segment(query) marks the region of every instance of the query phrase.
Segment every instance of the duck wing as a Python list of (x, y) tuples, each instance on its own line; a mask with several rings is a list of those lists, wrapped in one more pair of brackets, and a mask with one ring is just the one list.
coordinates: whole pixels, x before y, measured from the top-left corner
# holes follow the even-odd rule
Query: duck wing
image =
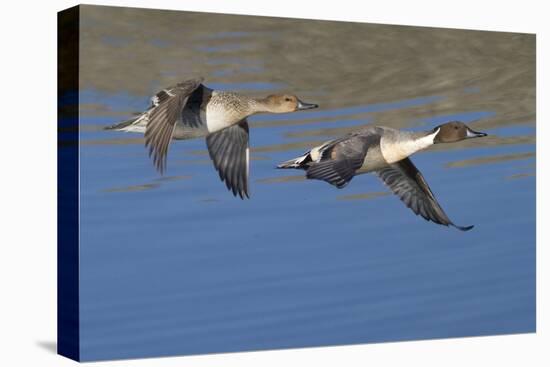
[(242, 120), (241, 122), (219, 131), (208, 135), (206, 139), (209, 154), (219, 175), (221, 180), (225, 182), (227, 187), (235, 196), (239, 195), (242, 199), (249, 198), (248, 180), (249, 178), (249, 127), (246, 120)]
[(309, 164), (306, 173), (307, 179), (316, 179), (325, 181), (341, 189), (347, 185), (355, 175), (356, 171), (362, 167), (364, 160), (369, 148), (374, 145), (379, 144), (380, 136), (376, 134), (360, 134), (354, 133), (342, 138), (337, 139), (327, 143), (319, 148), (320, 157), (318, 161)]
[(346, 159), (329, 160), (310, 164), (306, 172), (306, 179), (316, 179), (325, 181), (335, 186), (340, 189), (346, 186), (354, 176), (357, 169), (361, 167), (363, 161), (359, 158), (344, 158)]
[(148, 113), (148, 121), (145, 132), (145, 144), (149, 150), (149, 154), (153, 159), (154, 164), (158, 171), (162, 174), (166, 167), (166, 161), (168, 148), (172, 138), (176, 124), (180, 118), (182, 110), (186, 103), (189, 97), (197, 88), (201, 87), (202, 78), (198, 78), (182, 82), (158, 92), (151, 100), (151, 107)]
[(437, 201), (434, 195), (423, 176), (409, 158), (407, 158), (375, 172), (384, 182), (403, 202), (408, 207), (417, 215), (421, 215), (426, 220), (439, 224), (447, 226), (451, 225), (463, 231), (471, 230), (474, 226), (468, 226), (464, 227), (455, 225), (448, 217)]

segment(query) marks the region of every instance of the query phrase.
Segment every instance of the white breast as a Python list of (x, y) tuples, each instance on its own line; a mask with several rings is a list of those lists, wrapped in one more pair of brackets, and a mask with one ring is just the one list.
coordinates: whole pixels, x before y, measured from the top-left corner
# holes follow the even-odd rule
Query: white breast
[(221, 130), (230, 126), (236, 122), (228, 112), (227, 110), (215, 105), (209, 104), (206, 109), (206, 122), (207, 128), (210, 133), (215, 132)]
[(433, 133), (418, 139), (393, 139), (390, 137), (383, 136), (380, 143), (382, 156), (383, 156), (384, 160), (390, 164), (397, 162), (408, 157), (413, 154), (430, 146), (433, 145), (434, 139), (439, 131), (439, 128)]

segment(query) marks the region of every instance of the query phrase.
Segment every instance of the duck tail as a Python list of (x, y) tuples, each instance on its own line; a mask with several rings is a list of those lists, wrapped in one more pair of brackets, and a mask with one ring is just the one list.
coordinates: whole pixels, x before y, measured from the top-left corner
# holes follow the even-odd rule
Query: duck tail
[(282, 169), (307, 169), (307, 168), (312, 160), (309, 152), (308, 152), (303, 155), (299, 157), (283, 162), (278, 165), (277, 164), (277, 168)]
[(128, 131), (126, 132), (140, 132), (144, 133), (147, 123), (147, 114), (144, 113), (137, 116), (128, 120), (126, 120), (116, 124), (104, 127), (105, 130)]

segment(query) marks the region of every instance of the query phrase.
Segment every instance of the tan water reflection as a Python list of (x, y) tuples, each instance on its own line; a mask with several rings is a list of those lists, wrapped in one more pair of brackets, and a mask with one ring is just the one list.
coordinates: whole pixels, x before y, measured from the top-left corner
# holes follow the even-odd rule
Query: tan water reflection
[[(212, 82), (242, 82), (242, 74), (214, 77), (221, 65), (208, 61), (224, 56), (223, 66), (235, 69), (250, 64), (261, 66), (264, 79), (284, 83), (290, 87), (316, 94), (326, 107), (380, 102), (423, 95), (436, 95), (473, 86), (479, 88), (481, 94), (489, 90), (495, 93), (491, 102), (477, 98), (476, 93), (460, 93), (459, 98), (472, 102), (476, 110), (482, 105), (497, 104), (510, 100), (510, 95), (517, 97), (516, 108), (501, 106), (509, 116), (534, 116), (534, 61), (535, 35), (495, 32), (485, 32), (323, 21), (134, 9), (90, 7), (83, 12), (82, 23), (83, 28), (82, 41), (88, 45), (82, 49), (82, 87), (115, 92), (123, 85), (131, 93), (141, 95), (150, 93), (150, 82), (157, 81), (164, 86), (191, 74), (207, 75)], [(440, 104), (439, 110), (456, 110), (456, 99)], [(212, 24), (224, 32), (213, 35)], [(510, 73), (501, 73), (505, 67)], [(226, 34), (236, 35), (228, 38)]]
[(524, 173), (516, 174), (506, 177), (509, 179), (519, 179), (523, 178), (534, 177), (535, 176), (535, 172), (531, 172), (527, 173)]
[(301, 175), (283, 176), (264, 179), (260, 179), (256, 180), (256, 182), (261, 183), (265, 183), (269, 184), (274, 183), (279, 183), (292, 182), (305, 181), (305, 177), (303, 174)]
[(154, 184), (130, 185), (132, 186), (119, 187), (111, 188), (103, 190), (103, 192), (109, 193), (122, 192), (134, 192), (148, 190), (156, 188), (160, 186), (160, 184), (156, 183), (152, 183)]
[(119, 187), (108, 188), (102, 191), (108, 193), (131, 192), (136, 192), (148, 190), (153, 189), (160, 187), (162, 182), (168, 182), (182, 180), (191, 178), (191, 176), (185, 175), (181, 175), (177, 176), (165, 176), (155, 179), (153, 183), (150, 183), (138, 185), (134, 185)]
[(486, 164), (509, 161), (517, 160), (521, 160), (530, 158), (535, 157), (535, 153), (519, 153), (517, 154), (510, 154), (500, 155), (494, 156), (482, 157), (471, 159), (456, 161), (447, 163), (446, 166), (451, 168), (458, 167), (465, 167)]
[(337, 196), (337, 199), (340, 200), (348, 201), (353, 200), (365, 200), (370, 199), (391, 195), (391, 193), (389, 192), (369, 192), (365, 193), (347, 195), (343, 195)]
[[(486, 111), (494, 114), (470, 124), (474, 129), (482, 131), (501, 127), (535, 125), (535, 35), (524, 34), (337, 22), (120, 8), (86, 7), (82, 13), (81, 56), (81, 88), (98, 92), (105, 95), (122, 93), (141, 98), (152, 94), (159, 88), (198, 75), (206, 76), (206, 84), (224, 85), (247, 94), (266, 95), (278, 90), (291, 91), (304, 99), (320, 103), (321, 110), (332, 113), (313, 117), (293, 115), (287, 119), (258, 121), (251, 129), (303, 126), (301, 131), (280, 131), (277, 144), (260, 145), (252, 139), (252, 153), (264, 153), (261, 159), (270, 159), (269, 153), (293, 150), (306, 150), (327, 140), (369, 124), (385, 125), (397, 128), (430, 127), (421, 122), (438, 115)], [(534, 156), (536, 136), (522, 134), (499, 136), (494, 134), (484, 139), (432, 147), (432, 151), (512, 145), (530, 145), (533, 151), (523, 158), (489, 157), (449, 163), (449, 167), (488, 164), (510, 159), (523, 159)], [(435, 95), (439, 100), (424, 104), (366, 112), (333, 112), (344, 108), (394, 102)], [(81, 106), (82, 116), (95, 116), (129, 118), (135, 111), (129, 106), (117, 111), (99, 103), (88, 103)], [(114, 138), (106, 133), (104, 138), (85, 139), (81, 144), (95, 146), (115, 144), (144, 144), (143, 138), (135, 135)], [(275, 177), (262, 182), (286, 182), (293, 179)], [(206, 158), (193, 163), (207, 163), (207, 151), (197, 151)], [(171, 164), (188, 164), (194, 162), (171, 159)]]
[[(81, 49), (81, 88), (117, 93), (122, 88), (134, 95), (149, 95), (156, 85), (168, 85), (190, 76), (205, 75), (208, 82), (234, 83), (259, 80), (280, 83), (306, 98), (312, 96), (325, 108), (359, 105), (432, 95), (445, 95), (449, 97), (435, 106), (414, 108), (405, 115), (398, 111), (383, 112), (385, 119), (398, 125), (426, 115), (452, 113), (458, 110), (497, 110), (497, 115), (483, 122), (483, 127), (535, 121), (535, 36), (528, 34), (490, 32), (291, 19), (120, 8), (89, 7), (82, 14), (82, 42), (87, 45)], [(256, 66), (256, 72), (242, 73), (238, 69)], [(476, 88), (476, 93), (465, 93), (464, 88)], [(221, 70), (231, 70), (230, 74), (217, 76)], [(212, 32), (212, 24), (224, 32)]]

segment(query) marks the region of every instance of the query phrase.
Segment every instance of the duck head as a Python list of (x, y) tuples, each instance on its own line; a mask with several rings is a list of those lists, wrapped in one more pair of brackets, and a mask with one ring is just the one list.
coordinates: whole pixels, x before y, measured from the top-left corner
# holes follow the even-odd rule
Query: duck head
[(468, 127), (467, 125), (462, 122), (458, 121), (452, 121), (438, 126), (433, 129), (433, 132), (438, 132), (434, 139), (434, 144), (439, 143), (450, 143), (472, 138), (484, 137), (488, 134), (481, 132), (477, 132)]
[(276, 113), (285, 113), (316, 108), (319, 106), (317, 104), (307, 103), (302, 101), (294, 95), (286, 94), (278, 94), (276, 95), (271, 95), (267, 97), (263, 100), (263, 104), (267, 112)]

